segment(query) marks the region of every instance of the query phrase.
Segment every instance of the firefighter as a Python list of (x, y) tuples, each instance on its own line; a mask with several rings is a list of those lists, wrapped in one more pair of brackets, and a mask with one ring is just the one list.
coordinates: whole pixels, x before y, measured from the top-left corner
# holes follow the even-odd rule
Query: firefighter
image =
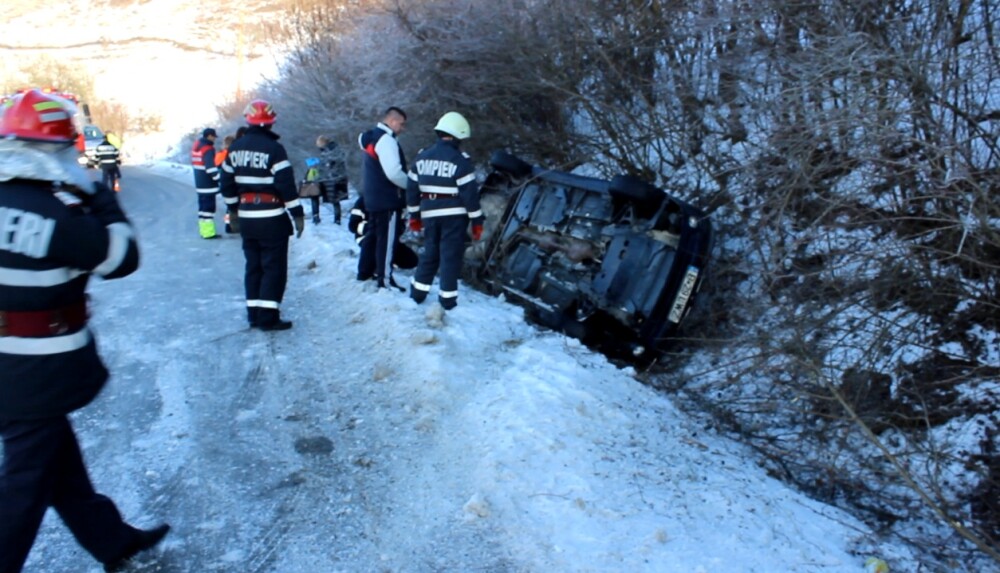
[(460, 143), (471, 136), (471, 129), (466, 119), (458, 112), (448, 112), (441, 117), (434, 129), (439, 139), (436, 144), (419, 153), (410, 171), (406, 198), (411, 231), (424, 233), (424, 247), (411, 283), (410, 296), (419, 304), (425, 300), (430, 290), (432, 282), (440, 267), (439, 301), (444, 309), (449, 310), (457, 306), (458, 282), (465, 248), (466, 230), (471, 221), (472, 240), (481, 240), (484, 217), (480, 207), (478, 186), (473, 167), (468, 155), (460, 150)]
[(203, 239), (213, 239), (220, 238), (216, 231), (214, 218), (216, 210), (216, 195), (219, 191), (219, 169), (215, 163), (215, 153), (214, 142), (217, 136), (216, 131), (212, 128), (207, 128), (202, 131), (202, 136), (192, 145), (191, 158), (194, 176), (194, 183), (198, 200), (198, 211), (199, 233)]
[(106, 135), (95, 149), (95, 156), (102, 171), (102, 183), (108, 187), (116, 191), (118, 190), (118, 180), (120, 176), (119, 166), (121, 162), (119, 149), (111, 143)]
[[(406, 115), (399, 107), (389, 107), (376, 127), (359, 135), (359, 145), (363, 152), (362, 196), (365, 202), (369, 231), (375, 240), (362, 245), (362, 249), (374, 249), (375, 270), (374, 277), (379, 288), (385, 288), (387, 277), (391, 286), (406, 291), (393, 281), (389, 263), (392, 259), (391, 250), (396, 241), (395, 232), (397, 221), (405, 205), (404, 193), (407, 183), (405, 156), (396, 138), (405, 129)], [(365, 280), (359, 267), (358, 280)]]
[(304, 229), (304, 210), (299, 201), (293, 169), (284, 147), (278, 142), (279, 136), (271, 130), (277, 116), (271, 105), (263, 100), (254, 100), (245, 108), (244, 115), (248, 125), (247, 131), (231, 145), (221, 175), (221, 191), (229, 212), (232, 229), (241, 233), (246, 261), (245, 290), (249, 325), (267, 331), (291, 329), (292, 322), (281, 319), (280, 308), (287, 281), (288, 245), (294, 227), (297, 237), (301, 237)]
[(32, 89), (15, 97), (0, 119), (0, 220), (4, 220), (4, 240), (0, 241), (0, 427), (4, 456), (0, 471), (0, 573), (16, 573), (21, 571), (48, 507), (52, 507), (79, 543), (109, 571), (121, 571), (135, 554), (155, 546), (168, 532), (168, 524), (144, 531), (125, 523), (114, 503), (93, 488), (68, 414), (90, 403), (103, 387), (109, 375), (99, 356), (89, 324), (85, 290), (92, 273), (109, 280), (127, 276), (139, 267), (139, 251), (132, 228), (109, 187), (90, 181), (73, 146), (77, 134), (69, 112), (59, 100)]

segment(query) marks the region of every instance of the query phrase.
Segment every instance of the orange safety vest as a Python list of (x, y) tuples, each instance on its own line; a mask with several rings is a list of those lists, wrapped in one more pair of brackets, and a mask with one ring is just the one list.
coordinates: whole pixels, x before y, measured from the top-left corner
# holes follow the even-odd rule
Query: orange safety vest
[(203, 156), (205, 151), (213, 145), (211, 144), (203, 145), (200, 139), (193, 144), (191, 156), (193, 166), (204, 166), (204, 160)]

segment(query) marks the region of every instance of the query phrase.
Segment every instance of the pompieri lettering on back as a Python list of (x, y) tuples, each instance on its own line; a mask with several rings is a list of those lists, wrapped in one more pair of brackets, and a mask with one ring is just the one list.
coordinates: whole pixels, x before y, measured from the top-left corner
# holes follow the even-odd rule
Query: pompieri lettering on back
[(8, 207), (0, 207), (0, 250), (6, 251), (31, 257), (36, 259), (46, 257), (55, 227), (55, 220), (43, 217), (36, 213)]
[(416, 165), (417, 173), (421, 175), (428, 175), (449, 178), (453, 176), (457, 170), (457, 165), (450, 161), (436, 160), (417, 160)]
[(228, 154), (227, 159), (233, 167), (250, 167), (254, 168), (267, 169), (269, 164), (269, 154), (263, 152), (248, 150), (233, 150)]

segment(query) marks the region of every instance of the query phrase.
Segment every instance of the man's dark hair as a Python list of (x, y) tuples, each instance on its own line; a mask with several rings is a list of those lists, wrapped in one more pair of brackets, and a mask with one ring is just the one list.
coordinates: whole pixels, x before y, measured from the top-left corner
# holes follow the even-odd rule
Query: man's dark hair
[(389, 114), (394, 112), (399, 114), (405, 120), (407, 119), (407, 115), (401, 108), (394, 106), (389, 106), (386, 110), (383, 116), (384, 117), (388, 116)]

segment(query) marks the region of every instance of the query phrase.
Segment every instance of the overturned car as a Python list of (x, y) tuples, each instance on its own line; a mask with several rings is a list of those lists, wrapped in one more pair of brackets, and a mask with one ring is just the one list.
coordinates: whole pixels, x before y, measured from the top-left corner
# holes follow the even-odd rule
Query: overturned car
[(639, 179), (622, 175), (610, 181), (532, 166), (513, 155), (498, 151), (491, 158), (492, 169), (481, 189), (481, 202), (487, 219), (483, 239), (466, 250), (465, 280), (475, 287), (523, 306), (530, 321), (564, 332), (613, 357), (636, 361), (651, 361), (679, 331), (680, 325), (690, 310), (704, 278), (712, 243), (712, 228), (704, 212)]

